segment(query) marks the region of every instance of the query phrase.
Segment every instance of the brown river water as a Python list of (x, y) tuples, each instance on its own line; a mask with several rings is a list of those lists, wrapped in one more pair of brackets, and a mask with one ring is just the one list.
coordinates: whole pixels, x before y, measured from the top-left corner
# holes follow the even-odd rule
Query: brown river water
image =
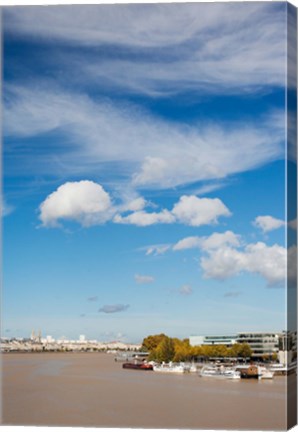
[(287, 377), (276, 377), (272, 380), (221, 380), (209, 378), (202, 378), (193, 373), (180, 375), (156, 373), (151, 371), (128, 370), (122, 369), (122, 363), (116, 362), (113, 355), (96, 353), (53, 353), (25, 354), (2, 354), (2, 424), (9, 425), (120, 427), (132, 428), (203, 429), (232, 429), (281, 430), (286, 429), (286, 395)]

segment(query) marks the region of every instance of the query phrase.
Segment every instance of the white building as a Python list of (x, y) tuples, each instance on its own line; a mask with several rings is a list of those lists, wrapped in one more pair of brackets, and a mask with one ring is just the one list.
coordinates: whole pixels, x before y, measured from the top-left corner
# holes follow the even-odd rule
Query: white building
[(236, 343), (237, 336), (235, 335), (216, 335), (212, 336), (190, 336), (189, 340), (191, 346), (212, 345), (220, 345), (231, 346)]

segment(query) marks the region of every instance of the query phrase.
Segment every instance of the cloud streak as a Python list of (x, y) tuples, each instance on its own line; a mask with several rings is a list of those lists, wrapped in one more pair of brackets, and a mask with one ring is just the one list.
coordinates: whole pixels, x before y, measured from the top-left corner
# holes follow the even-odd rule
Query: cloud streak
[[(281, 122), (276, 121), (276, 114), (257, 121), (230, 123), (196, 123), (192, 125), (177, 122), (173, 124), (149, 113), (133, 105), (124, 105), (101, 99), (93, 100), (84, 94), (65, 91), (48, 83), (39, 84), (26, 86), (5, 85), (4, 116), (4, 132), (6, 136), (22, 138), (38, 136), (44, 137), (51, 132), (58, 133), (62, 140), (59, 153), (53, 152), (52, 143), (48, 143), (46, 148), (35, 142), (31, 144), (17, 140), (12, 149), (23, 155), (21, 166), (16, 165), (18, 160), (15, 160), (14, 169), (32, 173), (75, 175), (95, 171), (101, 175), (103, 180), (120, 184), (124, 182), (132, 189), (165, 189), (206, 180), (221, 180), (230, 175), (252, 169), (281, 157), (283, 153), (284, 128)], [(31, 158), (25, 158), (28, 151), (34, 152), (34, 166)], [(10, 158), (10, 147), (6, 145), (6, 157)]]
[[(8, 33), (12, 32), (23, 39), (28, 38), (58, 45), (62, 51), (65, 65), (69, 65), (68, 79), (73, 77), (78, 64), (86, 81), (101, 82), (107, 87), (118, 88), (127, 91), (157, 97), (195, 90), (211, 92), (225, 91), (243, 93), (257, 90), (262, 86), (285, 86), (285, 47), (283, 43), (285, 36), (284, 15), (280, 11), (280, 5), (262, 3), (224, 4), (217, 3), (211, 4), (191, 4), (125, 5), (72, 6), (17, 8), (6, 9), (4, 15), (4, 30)], [(83, 56), (71, 54), (67, 47), (76, 45), (92, 52), (93, 47), (100, 47), (105, 54), (99, 64), (95, 61), (86, 61)], [(111, 45), (116, 50), (121, 48), (123, 55), (121, 59), (111, 56)], [(241, 39), (241, 51), (238, 47)]]
[(128, 304), (115, 304), (111, 305), (105, 305), (101, 307), (98, 311), (104, 313), (109, 314), (121, 312), (126, 310), (131, 306)]
[(139, 284), (149, 284), (154, 282), (154, 277), (147, 275), (142, 275), (136, 274), (134, 277), (136, 283)]

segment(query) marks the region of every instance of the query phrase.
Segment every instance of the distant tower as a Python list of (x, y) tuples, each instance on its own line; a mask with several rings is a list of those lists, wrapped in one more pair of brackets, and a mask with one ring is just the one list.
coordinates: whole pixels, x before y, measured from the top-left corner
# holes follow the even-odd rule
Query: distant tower
[(39, 330), (38, 335), (38, 341), (40, 344), (41, 340), (41, 330)]
[(35, 340), (35, 335), (34, 328), (31, 333), (31, 337), (30, 338), (31, 340)]

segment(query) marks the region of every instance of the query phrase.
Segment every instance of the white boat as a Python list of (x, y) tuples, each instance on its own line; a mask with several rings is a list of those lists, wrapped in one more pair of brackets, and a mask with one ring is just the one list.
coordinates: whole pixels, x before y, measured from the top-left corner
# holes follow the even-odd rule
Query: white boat
[(176, 365), (171, 362), (169, 364), (165, 363), (154, 365), (153, 366), (153, 371), (157, 372), (172, 373), (184, 373), (186, 370), (184, 366), (182, 365)]
[(240, 379), (241, 377), (240, 372), (237, 371), (231, 368), (225, 368), (222, 366), (218, 367), (206, 366), (208, 367), (203, 367), (200, 373), (200, 376), (203, 377), (221, 378), (224, 379)]
[(258, 366), (258, 379), (273, 379), (275, 373), (269, 370), (265, 367), (261, 366)]

